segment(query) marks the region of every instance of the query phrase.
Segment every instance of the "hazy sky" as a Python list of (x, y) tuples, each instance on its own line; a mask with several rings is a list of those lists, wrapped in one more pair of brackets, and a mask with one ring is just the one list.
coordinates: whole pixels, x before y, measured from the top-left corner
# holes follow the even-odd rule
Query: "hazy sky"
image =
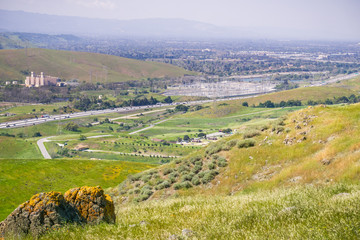
[(62, 15), (78, 16), (96, 18), (130, 19), (149, 18), (180, 18), (192, 20), (196, 20), (221, 26), (259, 27), (306, 30), (310, 33), (321, 31), (325, 34), (342, 34), (354, 35), (354, 32), (360, 32), (360, 0), (0, 0), (0, 8), (10, 10), (20, 10), (32, 12)]

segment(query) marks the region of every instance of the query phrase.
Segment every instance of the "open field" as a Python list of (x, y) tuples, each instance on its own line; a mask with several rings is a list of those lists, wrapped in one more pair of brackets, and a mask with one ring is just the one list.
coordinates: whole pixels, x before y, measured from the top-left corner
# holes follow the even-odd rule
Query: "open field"
[(153, 167), (155, 165), (148, 164), (119, 161), (72, 160), (12, 160), (1, 159), (0, 162), (0, 194), (0, 220), (2, 220), (15, 209), (18, 205), (27, 200), (33, 195), (40, 192), (53, 191), (57, 191), (64, 192), (73, 187), (86, 186), (94, 186), (99, 185), (105, 188), (116, 185), (125, 180), (128, 175), (137, 173)]
[(117, 220), (115, 225), (109, 224), (103, 224), (95, 226), (76, 227), (70, 225), (58, 231), (45, 235), (40, 239), (169, 239), (170, 235), (174, 239), (320, 239), (358, 239), (359, 235), (360, 215), (358, 204), (360, 197), (360, 189), (358, 185), (333, 185), (320, 187), (311, 186), (260, 192), (223, 197), (219, 196), (204, 197), (200, 196), (152, 201), (139, 204), (130, 204), (126, 206), (117, 208)]
[(138, 80), (150, 78), (158, 78), (167, 76), (172, 77), (181, 76), (185, 74), (192, 74), (190, 72), (175, 66), (168, 64), (141, 61), (108, 55), (91, 53), (42, 49), (37, 49), (0, 50), (0, 79), (5, 80), (22, 80), (26, 77), (19, 72), (22, 70), (28, 70), (37, 73), (43, 72), (47, 75), (54, 76), (68, 80), (77, 79), (82, 82), (83, 81), (96, 83), (97, 82), (117, 82), (133, 80)]

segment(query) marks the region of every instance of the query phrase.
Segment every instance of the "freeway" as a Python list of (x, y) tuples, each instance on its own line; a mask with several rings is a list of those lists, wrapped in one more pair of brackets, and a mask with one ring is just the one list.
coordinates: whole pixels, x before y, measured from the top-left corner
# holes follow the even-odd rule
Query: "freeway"
[(221, 99), (205, 100), (184, 102), (180, 103), (179, 102), (173, 103), (163, 103), (154, 105), (138, 106), (118, 108), (100, 110), (96, 110), (81, 112), (65, 114), (51, 115), (47, 117), (29, 119), (0, 123), (0, 129), (9, 128), (16, 128), (30, 126), (44, 123), (54, 121), (76, 118), (80, 118), (84, 117), (100, 115), (114, 113), (125, 113), (133, 111), (142, 110), (150, 108), (157, 108), (172, 107), (180, 104), (193, 105), (202, 104), (211, 102), (226, 101), (231, 100), (248, 98), (257, 96), (259, 95), (252, 95), (254, 96), (236, 97)]

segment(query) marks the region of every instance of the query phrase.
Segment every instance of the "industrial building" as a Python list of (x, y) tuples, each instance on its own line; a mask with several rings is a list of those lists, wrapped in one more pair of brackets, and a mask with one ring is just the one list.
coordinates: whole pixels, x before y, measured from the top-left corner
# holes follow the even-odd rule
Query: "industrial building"
[(56, 86), (58, 82), (62, 82), (61, 81), (58, 77), (47, 76), (44, 76), (44, 74), (42, 71), (40, 75), (34, 75), (34, 72), (31, 72), (31, 75), (26, 77), (25, 82), (25, 86), (27, 87), (31, 87), (50, 86)]

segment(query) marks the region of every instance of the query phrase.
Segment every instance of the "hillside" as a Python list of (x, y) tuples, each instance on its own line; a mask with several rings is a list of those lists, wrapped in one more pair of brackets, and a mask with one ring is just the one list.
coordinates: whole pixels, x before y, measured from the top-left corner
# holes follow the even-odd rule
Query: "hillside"
[(136, 201), (169, 196), (175, 194), (194, 196), (199, 194), (212, 195), (231, 195), (251, 191), (311, 184), (322, 185), (333, 183), (357, 183), (359, 179), (358, 173), (360, 169), (357, 160), (359, 158), (360, 134), (358, 130), (359, 121), (360, 104), (347, 105), (324, 106), (311, 107), (291, 113), (283, 119), (269, 121), (268, 124), (238, 129), (238, 133), (226, 139), (220, 140), (182, 160), (178, 160), (157, 171), (153, 170), (134, 176), (113, 191), (114, 197), (125, 195)]
[(147, 62), (102, 54), (81, 52), (65, 51), (42, 49), (19, 49), (17, 50), (0, 50), (0, 81), (11, 80), (23, 80), (26, 76), (20, 71), (33, 71), (37, 73), (43, 72), (48, 75), (56, 76), (68, 80), (76, 79), (83, 81), (95, 83), (98, 82), (119, 82), (131, 80), (140, 80), (149, 78), (176, 77), (191, 73), (180, 68), (167, 64), (151, 62)]

